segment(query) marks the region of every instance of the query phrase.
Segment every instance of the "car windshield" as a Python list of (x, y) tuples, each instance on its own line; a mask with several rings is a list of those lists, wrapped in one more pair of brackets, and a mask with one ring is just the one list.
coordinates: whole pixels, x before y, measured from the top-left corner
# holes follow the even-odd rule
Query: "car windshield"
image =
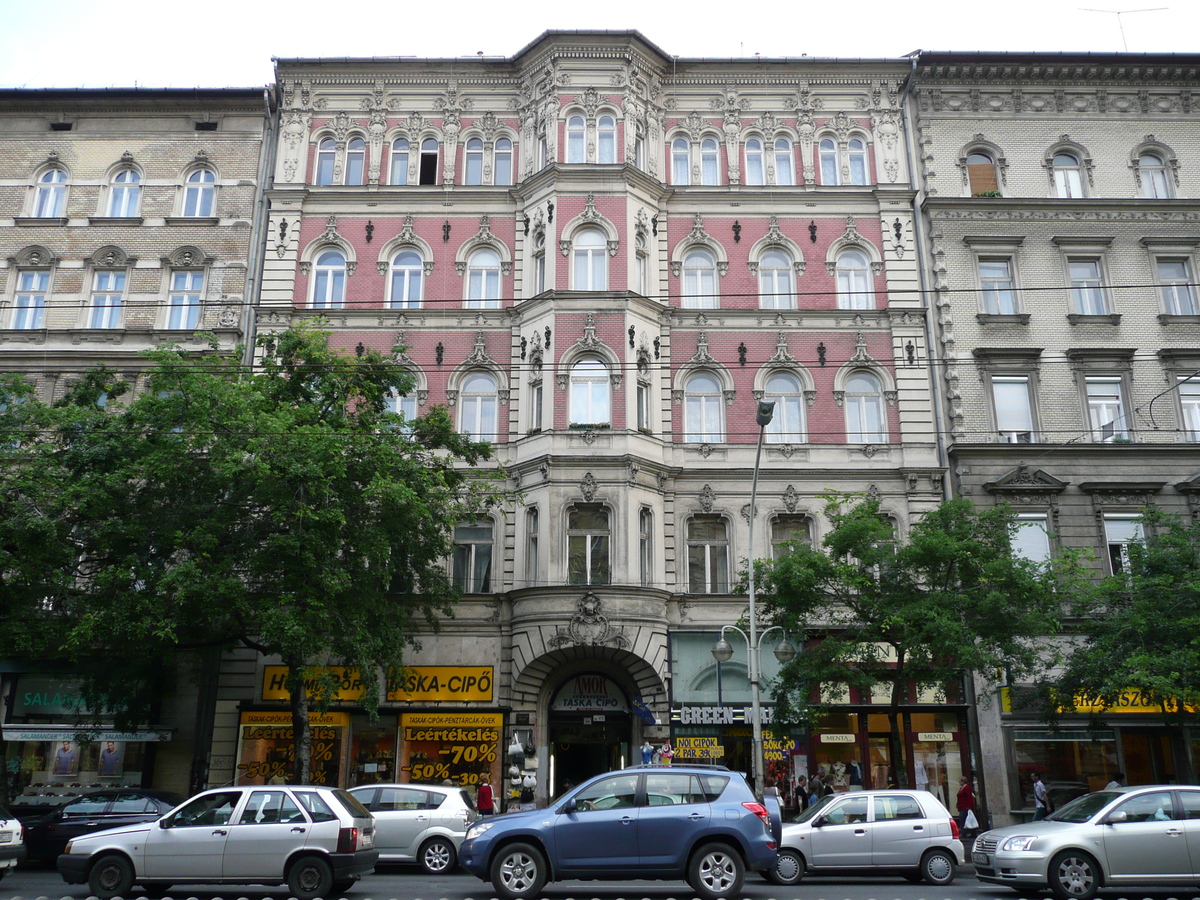
[(793, 818), (790, 822), (797, 823), (802, 823), (807, 822), (813, 819), (829, 806), (836, 795), (830, 794), (810, 806)]
[(357, 798), (344, 790), (338, 789), (333, 792), (333, 796), (347, 809), (353, 817), (360, 818), (370, 818), (371, 814), (362, 804)]
[(1091, 819), (1094, 815), (1120, 795), (1111, 791), (1100, 791), (1079, 797), (1047, 816), (1045, 820), (1072, 823), (1082, 823)]

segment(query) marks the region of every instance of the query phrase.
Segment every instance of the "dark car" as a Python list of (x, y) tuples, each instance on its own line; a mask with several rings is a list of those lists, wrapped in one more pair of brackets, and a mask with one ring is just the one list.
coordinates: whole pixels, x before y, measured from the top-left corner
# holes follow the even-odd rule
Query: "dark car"
[(172, 792), (131, 788), (121, 788), (94, 792), (78, 797), (42, 818), (29, 823), (26, 832), (26, 844), (29, 859), (46, 863), (53, 863), (72, 838), (111, 828), (156, 820), (186, 799)]
[(773, 796), (758, 802), (742, 774), (711, 766), (654, 766), (633, 768), (597, 776), (553, 801), (548, 808), (488, 818), (472, 823), (460, 848), (460, 862), (469, 872), (490, 883), (503, 900), (531, 900), (547, 882), (565, 879), (649, 880), (686, 880), (702, 900), (737, 896), (747, 870), (765, 872), (774, 868), (780, 823), (778, 804)]

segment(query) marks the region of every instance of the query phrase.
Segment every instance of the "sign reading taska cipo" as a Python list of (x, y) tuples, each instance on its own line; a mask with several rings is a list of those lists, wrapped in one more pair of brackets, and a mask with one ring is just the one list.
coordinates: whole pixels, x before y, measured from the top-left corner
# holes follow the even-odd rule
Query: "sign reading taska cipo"
[[(478, 702), (491, 703), (493, 695), (493, 669), (489, 666), (413, 666), (406, 669), (397, 677), (390, 678), (385, 696), (386, 702), (430, 702), (437, 701)], [(365, 691), (361, 677), (357, 669), (350, 667), (330, 667), (323, 669), (312, 669), (308, 683), (311, 691), (319, 674), (330, 674), (337, 680), (338, 686), (331, 699), (336, 702), (351, 702), (360, 700)], [(288, 667), (284, 666), (264, 666), (262, 700), (290, 700), (286, 684)]]

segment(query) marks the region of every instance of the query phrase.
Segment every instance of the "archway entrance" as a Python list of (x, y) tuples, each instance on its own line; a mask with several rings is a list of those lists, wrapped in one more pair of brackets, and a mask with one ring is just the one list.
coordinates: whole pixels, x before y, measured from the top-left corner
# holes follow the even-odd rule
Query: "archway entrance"
[(632, 723), (628, 698), (617, 684), (600, 674), (588, 673), (574, 676), (563, 683), (551, 699), (549, 713), (550, 766), (549, 791), (551, 797), (559, 796), (569, 785), (575, 785), (595, 775), (631, 765)]

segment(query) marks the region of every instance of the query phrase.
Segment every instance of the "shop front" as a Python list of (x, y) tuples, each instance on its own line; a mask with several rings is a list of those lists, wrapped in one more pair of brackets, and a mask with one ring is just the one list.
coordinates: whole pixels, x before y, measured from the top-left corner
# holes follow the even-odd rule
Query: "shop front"
[(620, 686), (603, 674), (585, 673), (569, 678), (553, 693), (549, 708), (549, 796), (557, 796), (569, 785), (576, 785), (593, 776), (640, 762), (632, 753), (632, 720), (630, 700)]

